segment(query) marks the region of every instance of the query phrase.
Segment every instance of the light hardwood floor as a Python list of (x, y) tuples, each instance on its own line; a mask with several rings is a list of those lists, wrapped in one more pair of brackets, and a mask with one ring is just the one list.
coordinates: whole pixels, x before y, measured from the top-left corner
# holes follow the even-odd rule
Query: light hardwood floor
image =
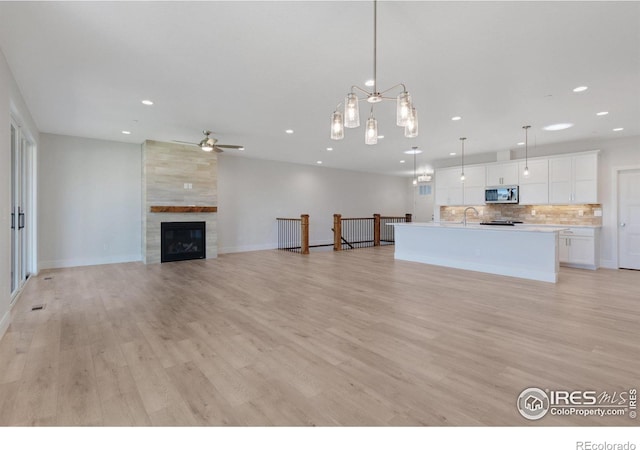
[[(0, 344), (0, 425), (541, 425), (639, 425), (627, 417), (547, 417), (532, 423), (521, 417), (515, 407), (518, 395), (525, 387), (618, 391), (640, 387), (640, 272), (626, 271), (561, 269), (559, 284), (551, 284), (393, 260), (393, 246), (336, 253), (322, 252), (305, 256), (275, 251), (223, 255), (214, 260), (148, 265), (133, 263), (45, 271), (30, 281), (13, 311), (13, 322)], [(33, 305), (46, 303), (43, 311), (30, 311)]]

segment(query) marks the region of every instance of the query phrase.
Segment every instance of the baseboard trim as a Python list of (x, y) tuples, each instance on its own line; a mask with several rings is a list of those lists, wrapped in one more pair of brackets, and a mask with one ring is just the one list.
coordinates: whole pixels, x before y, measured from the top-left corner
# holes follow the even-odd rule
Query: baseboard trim
[(9, 327), (11, 320), (10, 310), (7, 310), (0, 321), (0, 341), (4, 335)]
[(600, 262), (600, 266), (601, 268), (612, 269), (618, 269), (617, 264), (615, 261), (611, 260), (601, 260)]
[(134, 255), (123, 255), (110, 257), (96, 258), (82, 258), (63, 260), (40, 261), (38, 265), (39, 270), (47, 269), (64, 268), (96, 265), (111, 264), (142, 261), (142, 257), (139, 253)]

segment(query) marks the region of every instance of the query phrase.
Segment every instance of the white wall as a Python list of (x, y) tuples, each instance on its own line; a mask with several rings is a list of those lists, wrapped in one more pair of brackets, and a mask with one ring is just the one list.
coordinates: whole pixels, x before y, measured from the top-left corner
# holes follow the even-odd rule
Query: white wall
[(39, 158), (39, 268), (67, 267), (141, 260), (141, 223), (142, 219), (141, 192), (141, 145), (56, 135), (42, 133)]
[(332, 242), (333, 213), (339, 213), (346, 217), (371, 217), (375, 212), (387, 215), (402, 215), (412, 211), (412, 195), (408, 186), (409, 180), (405, 178), (319, 167), (261, 160), (221, 154), (218, 159), (218, 236), (220, 253), (224, 253), (277, 248), (277, 217), (297, 218), (302, 214), (310, 214), (310, 244)]
[(37, 128), (22, 98), (21, 94), (3, 54), (0, 49), (0, 338), (9, 326), (11, 303), (11, 231), (10, 227), (11, 207), (11, 140), (10, 125), (12, 116), (21, 130), (33, 140), (36, 150), (39, 138)]

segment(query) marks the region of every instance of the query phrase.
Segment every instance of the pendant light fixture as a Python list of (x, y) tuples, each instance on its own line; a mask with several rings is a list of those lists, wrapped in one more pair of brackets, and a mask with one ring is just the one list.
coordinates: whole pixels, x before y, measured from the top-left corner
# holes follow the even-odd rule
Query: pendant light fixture
[(524, 178), (529, 176), (528, 159), (528, 129), (530, 128), (530, 124), (522, 127), (525, 131), (525, 167), (523, 173)]
[[(377, 86), (377, 0), (374, 0), (373, 41), (373, 79), (371, 92), (358, 86), (352, 86), (343, 103), (338, 104), (331, 117), (331, 139), (339, 140), (344, 138), (344, 128), (357, 128), (360, 124), (358, 103), (363, 100), (372, 103), (370, 115), (366, 122), (365, 141), (367, 145), (377, 144), (378, 138), (378, 129), (373, 110), (374, 105), (385, 100), (396, 100), (396, 125), (404, 128), (405, 137), (412, 138), (418, 136), (418, 115), (410, 94), (402, 82), (386, 90), (378, 91)], [(402, 91), (395, 97), (389, 97), (384, 95), (400, 87)], [(344, 115), (341, 111), (341, 106), (344, 106)], [(364, 96), (358, 97), (356, 91)]]
[(464, 141), (468, 138), (464, 137), (461, 137), (460, 140), (462, 145), (461, 154), (461, 174), (460, 178), (461, 182), (464, 182), (465, 180), (464, 165)]

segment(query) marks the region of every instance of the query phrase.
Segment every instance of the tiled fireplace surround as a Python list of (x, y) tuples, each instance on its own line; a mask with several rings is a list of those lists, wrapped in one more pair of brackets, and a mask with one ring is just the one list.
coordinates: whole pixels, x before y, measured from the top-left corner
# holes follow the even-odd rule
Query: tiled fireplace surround
[(143, 166), (142, 186), (143, 198), (142, 249), (143, 259), (146, 264), (159, 263), (161, 258), (160, 243), (160, 222), (191, 222), (204, 221), (206, 225), (206, 259), (217, 257), (217, 212), (204, 212), (208, 211), (217, 211), (217, 154), (204, 152), (195, 146), (175, 144), (148, 140), (143, 145)]

